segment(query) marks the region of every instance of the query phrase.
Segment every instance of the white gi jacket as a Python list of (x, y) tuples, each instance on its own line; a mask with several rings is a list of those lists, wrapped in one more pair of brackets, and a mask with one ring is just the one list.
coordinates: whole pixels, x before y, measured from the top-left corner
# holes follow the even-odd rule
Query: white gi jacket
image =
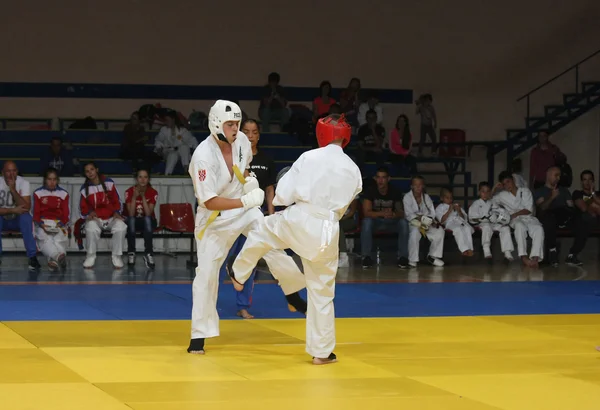
[[(456, 211), (452, 211), (443, 224), (445, 228), (452, 230), (458, 227), (463, 226), (468, 227), (472, 234), (474, 230), (465, 218), (460, 214)], [(451, 205), (443, 203), (440, 203), (436, 209), (436, 219), (441, 223), (443, 217), (449, 209)], [(466, 212), (461, 208), (462, 212), (466, 215)]]
[(198, 145), (198, 141), (190, 131), (183, 127), (173, 130), (163, 125), (155, 139), (155, 150), (164, 149), (177, 149), (182, 146), (187, 146), (194, 150)]
[(429, 195), (425, 193), (422, 194), (422, 200), (420, 206), (418, 205), (416, 200), (412, 191), (403, 196), (403, 202), (405, 217), (409, 222), (414, 219), (420, 216), (426, 215), (434, 219), (436, 218), (435, 210), (431, 199)]
[(510, 191), (499, 191), (493, 198), (493, 203), (498, 206), (500, 206), (507, 210), (511, 215), (524, 209), (528, 210), (532, 213), (529, 215), (522, 215), (511, 220), (510, 225), (514, 229), (514, 223), (518, 220), (526, 220), (534, 216), (535, 211), (533, 197), (531, 191), (527, 188), (518, 188), (515, 196)]
[(362, 190), (362, 178), (359, 168), (344, 152), (340, 146), (331, 144), (324, 147), (308, 151), (301, 155), (277, 184), (273, 205), (278, 206), (289, 206), (283, 212), (283, 218), (266, 218), (265, 222), (271, 231), (285, 242), (301, 256), (312, 261), (324, 258), (338, 258), (338, 249), (339, 221), (353, 200)]

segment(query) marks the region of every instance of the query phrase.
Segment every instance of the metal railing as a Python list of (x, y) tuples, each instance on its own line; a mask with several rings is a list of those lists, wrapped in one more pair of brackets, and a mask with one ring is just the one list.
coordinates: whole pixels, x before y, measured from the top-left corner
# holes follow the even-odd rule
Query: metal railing
[(580, 82), (579, 81), (579, 67), (600, 53), (600, 48), (594, 52), (557, 75), (548, 80), (517, 99), (517, 102), (519, 102), (526, 98), (527, 109), (527, 113), (526, 118), (530, 118), (530, 99), (531, 95), (572, 71), (576, 72), (575, 73), (575, 93), (579, 93)]

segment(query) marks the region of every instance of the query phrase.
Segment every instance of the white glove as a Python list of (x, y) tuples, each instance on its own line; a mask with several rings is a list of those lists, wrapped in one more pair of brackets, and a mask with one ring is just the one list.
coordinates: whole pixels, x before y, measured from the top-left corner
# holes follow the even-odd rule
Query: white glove
[(252, 191), (256, 189), (259, 189), (259, 184), (257, 179), (253, 176), (249, 176), (245, 178), (245, 183), (243, 186), (243, 190), (244, 194), (247, 194)]
[(242, 196), (240, 199), (242, 203), (245, 210), (256, 207), (260, 207), (264, 201), (265, 193), (261, 188), (257, 188)]
[(419, 228), (421, 227), (421, 222), (419, 218), (415, 218), (411, 220), (410, 223), (413, 226)]
[(428, 229), (433, 222), (433, 220), (431, 217), (424, 215), (421, 218), (421, 226), (426, 230)]

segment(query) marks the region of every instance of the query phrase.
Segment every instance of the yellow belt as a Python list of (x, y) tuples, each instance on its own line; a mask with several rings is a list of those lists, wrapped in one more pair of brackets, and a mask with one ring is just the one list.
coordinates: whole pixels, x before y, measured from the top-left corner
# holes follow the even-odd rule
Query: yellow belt
[[(219, 216), (220, 212), (221, 211), (213, 211), (209, 217), (204, 227), (196, 236), (198, 240), (202, 239), (205, 232), (209, 225)], [(239, 168), (235, 165), (233, 165), (232, 169), (235, 175), (239, 181), (242, 185), (246, 182), (244, 177), (242, 173)]]

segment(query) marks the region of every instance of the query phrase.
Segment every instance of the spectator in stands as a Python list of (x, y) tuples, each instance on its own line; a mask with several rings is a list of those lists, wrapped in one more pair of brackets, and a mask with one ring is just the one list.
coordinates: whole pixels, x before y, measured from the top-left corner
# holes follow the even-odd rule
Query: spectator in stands
[(380, 167), (377, 171), (375, 178), (376, 185), (371, 186), (363, 198), (363, 216), (361, 232), (362, 265), (364, 269), (372, 266), (373, 262), (371, 257), (373, 236), (374, 232), (384, 230), (382, 231), (394, 232), (398, 233), (397, 263), (400, 268), (408, 268), (408, 223), (405, 217), (403, 205), (403, 197), (401, 193), (393, 187), (389, 185), (390, 178), (389, 171), (384, 167)]
[(38, 242), (38, 246), (40, 250), (47, 259), (48, 266), (51, 271), (57, 271), (60, 267), (63, 271), (66, 267), (66, 247), (68, 239), (68, 235), (67, 231), (70, 220), (70, 197), (67, 191), (59, 186), (59, 178), (58, 171), (53, 168), (48, 168), (44, 174), (43, 181), (43, 186), (34, 191), (33, 198), (33, 221), (35, 225), (35, 236)]
[(445, 265), (442, 259), (445, 236), (445, 232), (435, 220), (436, 218), (435, 210), (431, 198), (425, 191), (425, 182), (423, 176), (414, 176), (411, 181), (411, 192), (404, 196), (403, 201), (406, 220), (409, 222), (409, 267), (416, 268), (420, 258), (420, 242), (422, 237), (426, 237), (430, 242), (429, 252), (427, 258), (427, 262), (434, 266), (441, 267)]
[(358, 110), (361, 100), (360, 96), (361, 86), (361, 82), (359, 78), (352, 78), (349, 83), (348, 87), (343, 91), (340, 96), (340, 104), (342, 113), (344, 113), (348, 122), (354, 127), (358, 127)]
[(510, 171), (512, 172), (514, 182), (517, 188), (528, 188), (527, 180), (523, 177), (522, 168), (522, 162), (520, 158), (514, 158), (511, 163)]
[(359, 203), (358, 195), (347, 209), (345, 213), (339, 222), (340, 227), (339, 230), (339, 257), (338, 268), (349, 268), (349, 259), (347, 251), (346, 237), (345, 233), (357, 229), (357, 214)]
[(150, 169), (153, 164), (160, 161), (160, 156), (153, 152), (146, 150), (145, 146), (148, 142), (149, 138), (144, 127), (140, 122), (139, 113), (136, 111), (131, 114), (129, 123), (124, 126), (123, 133), (123, 139), (121, 145), (120, 158), (126, 161), (131, 161), (133, 169), (136, 171), (141, 168)]
[(450, 189), (446, 188), (442, 188), (440, 194), (441, 203), (436, 208), (436, 220), (446, 229), (451, 230), (453, 234), (458, 247), (463, 256), (469, 257), (473, 256), (473, 236), (474, 230), (468, 222), (468, 217), (466, 212), (458, 203), (454, 203), (453, 195)]
[(41, 170), (40, 175), (45, 175), (46, 169), (52, 168), (58, 171), (59, 176), (74, 176), (74, 170), (73, 157), (70, 151), (63, 146), (62, 138), (56, 136), (52, 138), (49, 149), (43, 153), (41, 161)]
[(535, 190), (545, 185), (546, 179), (546, 171), (551, 167), (556, 165), (555, 157), (560, 151), (557, 146), (549, 142), (549, 134), (545, 131), (538, 132), (538, 143), (532, 150), (530, 156), (530, 185), (534, 191)]
[(280, 84), (280, 75), (275, 72), (269, 74), (268, 79), (268, 83), (264, 88), (259, 108), (259, 117), (262, 123), (263, 131), (266, 132), (270, 132), (270, 125), (272, 121), (279, 121), (281, 128), (289, 122), (290, 117), (290, 113), (287, 107), (287, 101), (285, 97), (284, 89)]
[[(35, 271), (41, 267), (36, 257), (37, 251), (36, 242), (34, 237), (32, 217), (29, 212), (31, 208), (31, 194), (29, 182), (22, 177), (18, 175), (18, 169), (14, 161), (6, 161), (3, 166), (2, 173), (2, 178), (0, 178), (0, 232), (5, 231), (17, 231), (22, 234), (24, 243), (29, 261), (29, 270)], [(0, 239), (0, 264), (2, 253), (2, 243)]]
[(153, 233), (157, 226), (157, 220), (155, 214), (155, 208), (158, 198), (158, 192), (151, 186), (149, 172), (144, 169), (139, 169), (136, 174), (136, 184), (125, 191), (125, 208), (128, 230), (127, 234), (128, 252), (128, 265), (131, 266), (135, 265), (136, 255), (136, 232), (140, 231), (143, 233), (144, 245), (144, 254), (143, 259), (147, 268), (153, 269), (155, 265), (153, 254)]
[[(543, 259), (544, 251), (544, 231), (542, 226), (538, 219), (534, 216), (534, 202), (532, 192), (527, 188), (519, 188), (515, 185), (514, 180), (510, 171), (503, 171), (499, 176), (499, 182), (495, 187), (493, 192), (495, 193), (493, 200), (496, 205), (505, 209), (510, 213), (511, 217), (510, 227), (513, 228), (519, 256), (526, 267), (539, 268), (539, 262)], [(532, 242), (531, 250), (528, 258), (527, 249), (527, 235), (531, 236)]]
[(578, 233), (580, 240), (574, 242), (566, 260), (567, 264), (578, 266), (584, 265), (578, 258), (578, 255), (584, 248), (590, 233), (594, 230), (598, 228), (600, 219), (600, 193), (595, 190), (595, 180), (594, 173), (590, 170), (585, 170), (580, 174), (581, 186), (581, 190), (573, 190), (572, 199), (576, 209), (575, 213), (579, 219), (579, 226), (576, 225), (573, 229), (573, 233)]
[(432, 142), (432, 155), (437, 151), (437, 137), (436, 133), (437, 123), (437, 119), (436, 112), (433, 105), (433, 99), (431, 94), (423, 94), (415, 101), (416, 107), (416, 112), (421, 118), (420, 140), (419, 144), (418, 155), (421, 156), (423, 152), (424, 145), (426, 142), (428, 134)]
[(331, 83), (328, 81), (322, 81), (319, 87), (319, 96), (314, 99), (312, 104), (313, 118), (313, 123), (317, 124), (316, 123), (319, 118), (326, 116), (330, 114), (330, 109), (332, 105), (336, 104), (336, 100), (331, 97), (332, 87)]
[(181, 124), (175, 112), (168, 112), (166, 119), (166, 125), (161, 128), (155, 140), (155, 152), (161, 156), (166, 160), (165, 175), (171, 175), (176, 165), (178, 159), (180, 160), (185, 172), (187, 172), (191, 156), (190, 150), (194, 149), (198, 146), (198, 142), (194, 135)]
[(384, 142), (384, 146), (390, 150), (389, 160), (396, 165), (408, 168), (412, 177), (417, 174), (416, 158), (411, 155), (412, 143), (413, 141), (408, 119), (406, 115), (400, 115), (397, 119), (395, 126), (387, 136)]
[[(585, 243), (585, 231), (580, 225), (579, 220), (575, 220), (574, 205), (571, 195), (568, 189), (559, 185), (561, 174), (559, 167), (552, 167), (547, 170), (545, 186), (537, 189), (534, 194), (534, 198), (537, 208), (537, 216), (544, 229), (545, 241), (545, 249), (548, 253), (547, 261), (554, 267), (558, 266), (557, 234), (559, 229), (568, 226), (575, 226), (573, 248), (570, 250), (569, 255), (580, 252), (579, 243)], [(573, 252), (574, 247), (577, 252)]]
[(375, 93), (371, 92), (371, 93), (367, 101), (360, 104), (358, 112), (358, 122), (360, 126), (367, 124), (367, 113), (370, 111), (375, 111), (377, 115), (377, 124), (382, 125), (383, 121), (383, 109), (377, 98)]
[(112, 262), (114, 267), (118, 269), (123, 268), (122, 254), (124, 241), (127, 231), (127, 226), (123, 221), (121, 214), (122, 205), (119, 193), (113, 180), (100, 174), (96, 163), (90, 162), (84, 166), (85, 181), (80, 190), (80, 209), (81, 217), (85, 219), (85, 228), (87, 255), (83, 267), (89, 270), (95, 266), (97, 246), (103, 231), (110, 231), (112, 235)]
[(377, 113), (373, 110), (367, 111), (367, 123), (363, 125), (359, 128), (357, 137), (358, 147), (356, 154), (357, 160), (357, 164), (364, 174), (366, 160), (367, 161), (375, 161), (378, 166), (382, 166), (385, 160), (385, 154), (383, 150), (383, 144), (385, 137), (385, 128), (377, 123)]

